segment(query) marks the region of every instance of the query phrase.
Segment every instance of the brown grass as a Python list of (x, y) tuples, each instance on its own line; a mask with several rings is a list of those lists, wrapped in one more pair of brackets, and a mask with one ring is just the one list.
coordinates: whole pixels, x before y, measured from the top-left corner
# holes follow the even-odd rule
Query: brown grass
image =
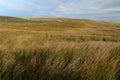
[(63, 19), (46, 19), (38, 20), (38, 19), (34, 21), (12, 22), (1, 22), (0, 25), (0, 80), (115, 80), (116, 78), (117, 73), (120, 68), (120, 34), (119, 36), (120, 30), (120, 24), (116, 23), (111, 23), (96, 21), (85, 20)]

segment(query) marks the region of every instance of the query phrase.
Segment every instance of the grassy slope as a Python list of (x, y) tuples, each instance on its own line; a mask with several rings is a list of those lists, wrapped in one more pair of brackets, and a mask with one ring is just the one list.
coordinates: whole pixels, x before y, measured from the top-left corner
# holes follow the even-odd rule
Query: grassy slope
[(45, 18), (47, 19), (27, 19), (19, 22), (13, 21), (0, 22), (0, 78), (3, 80), (57, 80), (110, 80), (115, 80), (115, 77), (116, 73), (120, 68), (120, 63), (119, 65), (120, 57), (120, 24), (118, 23), (112, 23), (97, 21), (86, 20), (70, 19), (65, 19), (57, 18), (49, 19)]
[(0, 16), (0, 21), (17, 21), (26, 20), (22, 18), (13, 17), (5, 16)]

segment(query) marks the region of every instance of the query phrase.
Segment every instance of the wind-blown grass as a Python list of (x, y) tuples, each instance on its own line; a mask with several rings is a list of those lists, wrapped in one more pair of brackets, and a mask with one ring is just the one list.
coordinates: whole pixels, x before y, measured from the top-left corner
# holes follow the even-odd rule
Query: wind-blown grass
[[(115, 80), (117, 79), (115, 78), (120, 76), (116, 73), (120, 70), (120, 37), (118, 33), (119, 33), (120, 28), (114, 24), (110, 23), (100, 23), (94, 24), (97, 22), (86, 22), (85, 20), (85, 24), (73, 20), (73, 22), (68, 24), (68, 23), (65, 19), (65, 22), (45, 23), (28, 23), (28, 22), (21, 24), (23, 23), (16, 23), (12, 24), (8, 22), (9, 23), (0, 23), (0, 80)], [(89, 23), (89, 26), (85, 26), (86, 23)], [(79, 23), (82, 24), (80, 27)], [(99, 27), (103, 25), (103, 27)], [(83, 24), (84, 27), (82, 27)]]

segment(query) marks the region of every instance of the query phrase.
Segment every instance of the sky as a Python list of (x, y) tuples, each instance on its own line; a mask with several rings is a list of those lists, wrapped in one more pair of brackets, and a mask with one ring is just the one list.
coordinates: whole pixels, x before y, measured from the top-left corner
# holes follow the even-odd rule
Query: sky
[(105, 21), (109, 21), (120, 22), (120, 0), (0, 0), (0, 16), (7, 16), (24, 17), (30, 17), (49, 18), (59, 17), (62, 18), (71, 18), (86, 19), (101, 20)]

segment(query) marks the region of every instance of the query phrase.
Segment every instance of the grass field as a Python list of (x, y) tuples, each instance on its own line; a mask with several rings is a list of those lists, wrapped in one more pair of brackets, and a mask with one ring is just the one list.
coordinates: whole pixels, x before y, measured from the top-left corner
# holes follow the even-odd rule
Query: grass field
[(46, 18), (40, 19), (27, 19), (8, 17), (4, 17), (0, 18), (0, 80), (117, 80), (115, 76), (119, 77), (120, 75), (116, 73), (120, 70), (120, 23), (114, 23), (98, 21), (85, 20), (73, 19), (51, 18), (51, 19)]

